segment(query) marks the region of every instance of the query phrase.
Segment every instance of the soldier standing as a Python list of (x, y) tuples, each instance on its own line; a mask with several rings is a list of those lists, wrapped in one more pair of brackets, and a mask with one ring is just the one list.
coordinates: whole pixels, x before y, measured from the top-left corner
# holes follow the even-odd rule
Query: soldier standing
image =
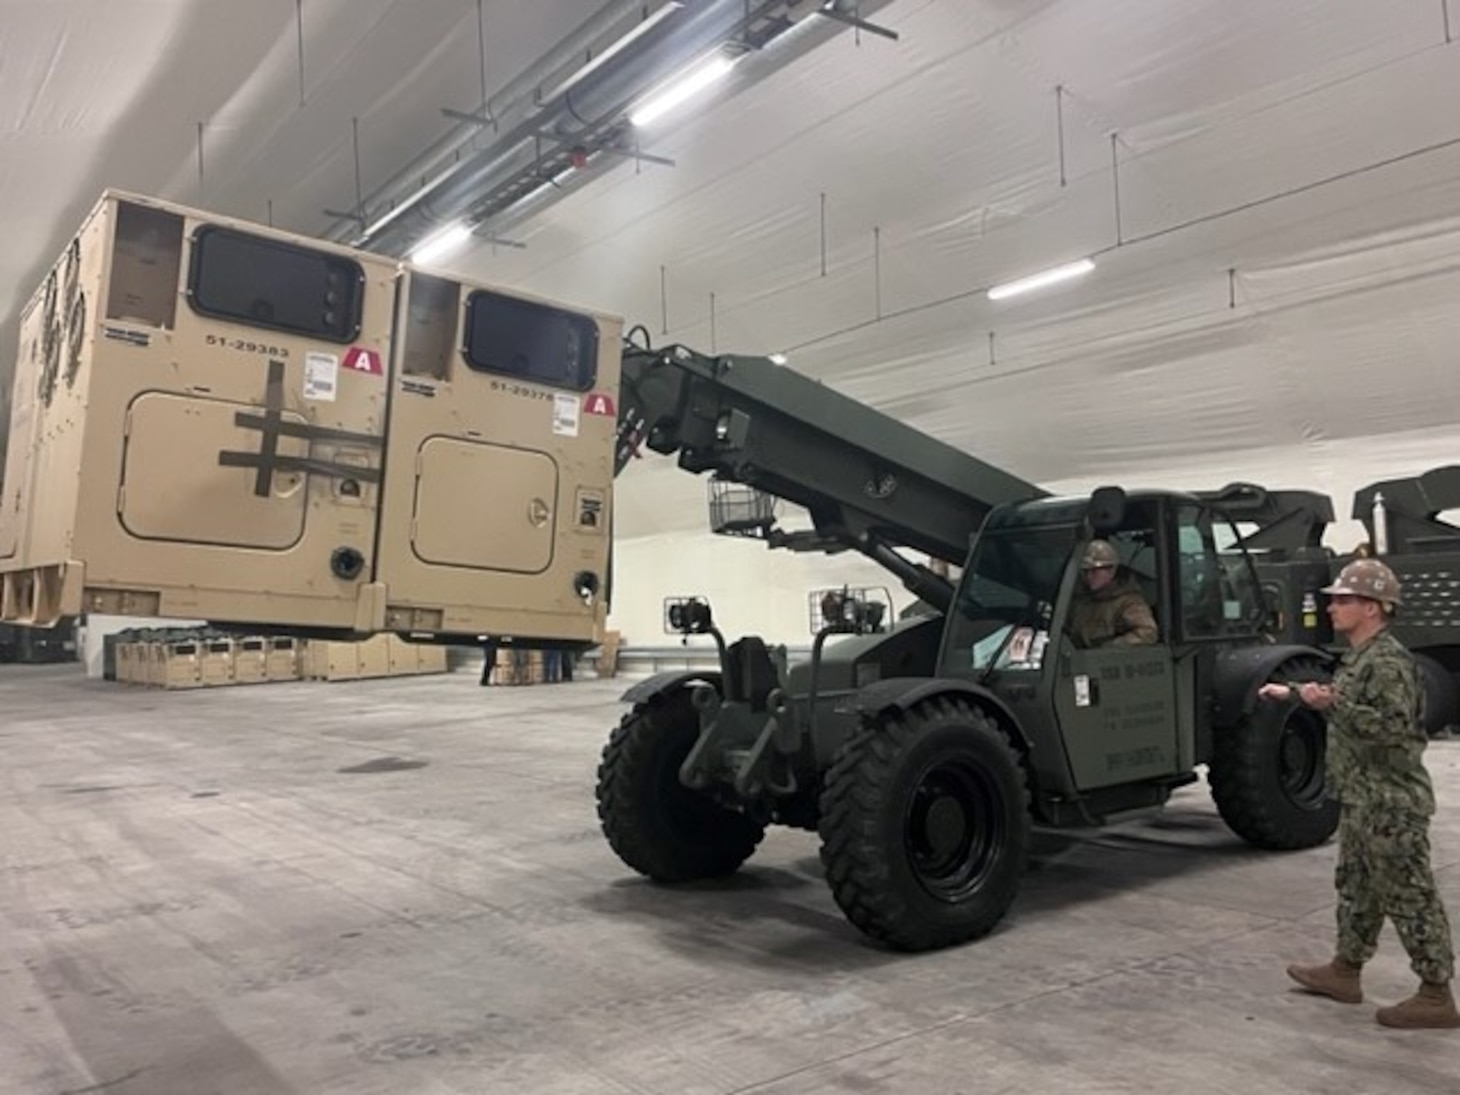
[(1266, 684), (1258, 692), (1265, 700), (1295, 700), (1324, 713), (1327, 724), (1327, 773), (1330, 790), (1342, 805), (1336, 874), (1338, 939), (1334, 959), (1320, 966), (1288, 966), (1288, 975), (1309, 991), (1346, 1003), (1362, 1003), (1360, 968), (1374, 955), (1385, 916), (1392, 921), (1422, 983), (1414, 997), (1376, 1012), (1379, 1024), (1397, 1028), (1460, 1028), (1450, 982), (1455, 972), (1450, 927), (1437, 891), (1431, 863), (1429, 824), (1436, 805), (1432, 785), (1422, 757), (1428, 739), (1422, 724), (1423, 691), (1414, 658), (1388, 630), (1388, 619), (1400, 601), (1400, 584), (1390, 568), (1376, 559), (1357, 559), (1343, 568), (1335, 582), (1321, 591), (1330, 595), (1328, 610), (1334, 628), (1349, 644), (1330, 683)]
[(496, 664), (497, 653), (500, 647), (500, 640), (493, 638), (483, 639), (483, 661), (480, 682), (480, 686), (488, 686), (491, 682), (491, 677)]
[(1120, 574), (1120, 557), (1114, 546), (1106, 540), (1096, 539), (1087, 545), (1081, 564), (1082, 586), (1077, 589), (1072, 604), (1068, 629), (1075, 644), (1082, 648), (1153, 644), (1159, 641), (1159, 631), (1152, 611), (1137, 583), (1127, 575)]

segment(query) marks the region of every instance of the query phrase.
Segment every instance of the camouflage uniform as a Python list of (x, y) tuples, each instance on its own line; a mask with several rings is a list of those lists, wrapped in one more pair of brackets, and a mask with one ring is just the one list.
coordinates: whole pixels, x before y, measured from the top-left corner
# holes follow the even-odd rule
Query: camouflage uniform
[(1072, 601), (1069, 628), (1070, 635), (1077, 646), (1082, 648), (1155, 644), (1159, 638), (1158, 628), (1152, 611), (1137, 583), (1129, 577), (1121, 577), (1096, 593), (1080, 588)]
[(1427, 983), (1447, 983), (1453, 975), (1453, 952), (1448, 921), (1433, 877), (1428, 829), (1436, 805), (1431, 782), (1421, 758), (1427, 742), (1422, 720), (1423, 690), (1413, 656), (1385, 629), (1361, 646), (1345, 651), (1332, 682), (1336, 700), (1328, 710), (1327, 774), (1330, 788), (1342, 805), (1339, 853), (1335, 881), (1338, 892), (1338, 957), (1360, 967), (1375, 953), (1384, 918), (1388, 915), (1411, 959), (1412, 969)]

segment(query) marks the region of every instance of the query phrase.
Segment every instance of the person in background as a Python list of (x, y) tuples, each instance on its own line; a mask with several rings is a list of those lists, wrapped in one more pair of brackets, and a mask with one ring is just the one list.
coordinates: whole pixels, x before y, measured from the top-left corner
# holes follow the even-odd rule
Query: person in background
[(1087, 545), (1081, 564), (1081, 582), (1072, 600), (1068, 630), (1075, 645), (1081, 648), (1153, 644), (1159, 641), (1159, 630), (1151, 608), (1134, 578), (1121, 572), (1119, 553), (1107, 540), (1095, 539)]
[(493, 638), (486, 638), (483, 643), (483, 663), (480, 681), (480, 686), (487, 686), (491, 684), (491, 678), (500, 645), (500, 640)]
[(1428, 738), (1423, 726), (1423, 689), (1415, 659), (1388, 630), (1388, 620), (1400, 601), (1400, 584), (1389, 566), (1374, 558), (1350, 562), (1323, 592), (1329, 595), (1328, 612), (1335, 630), (1349, 644), (1330, 683), (1268, 683), (1258, 691), (1263, 700), (1300, 703), (1324, 714), (1328, 729), (1326, 759), (1329, 791), (1341, 804), (1337, 868), (1337, 944), (1333, 960), (1321, 966), (1288, 966), (1287, 975), (1308, 991), (1348, 1004), (1362, 1003), (1361, 968), (1374, 955), (1385, 917), (1391, 920), (1421, 982), (1417, 993), (1399, 1004), (1377, 1010), (1376, 1021), (1390, 1028), (1460, 1028), (1451, 985), (1454, 969), (1451, 931), (1432, 870), (1429, 828), (1436, 804), (1431, 781), (1422, 759)]

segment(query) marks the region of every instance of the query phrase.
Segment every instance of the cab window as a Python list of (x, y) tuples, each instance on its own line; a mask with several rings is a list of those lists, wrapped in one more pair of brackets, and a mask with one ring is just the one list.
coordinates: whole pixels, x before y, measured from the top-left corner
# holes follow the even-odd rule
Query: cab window
[(1251, 635), (1260, 629), (1264, 609), (1260, 588), (1248, 557), (1234, 546), (1241, 538), (1228, 521), (1202, 506), (1186, 505), (1176, 508), (1176, 539), (1178, 555), (1177, 610), (1185, 639), (1216, 639)]

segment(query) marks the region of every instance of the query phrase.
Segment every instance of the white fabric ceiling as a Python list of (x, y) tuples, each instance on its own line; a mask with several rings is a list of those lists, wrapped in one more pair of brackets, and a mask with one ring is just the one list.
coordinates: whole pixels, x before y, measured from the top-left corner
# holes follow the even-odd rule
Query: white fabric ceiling
[[(457, 272), (620, 313), (666, 341), (731, 352), (789, 351), (793, 366), (1020, 475), (1059, 488), (1111, 481), (1198, 487), (1240, 478), (1332, 489), (1343, 512), (1350, 492), (1370, 479), (1454, 461), (1460, 331), (1460, 55), (1444, 0), (896, 0), (874, 13), (900, 40), (842, 32), (749, 88), (714, 100), (644, 144), (677, 166), (623, 164), (515, 229), (526, 250), (482, 247), (447, 264)], [(351, 120), (357, 118), (365, 189), (399, 169), (448, 126), (439, 108), (473, 109), (482, 96), (475, 0), (303, 0), (303, 87), (295, 0), (0, 0), (0, 334), (9, 359), (20, 306), (102, 187), (130, 188), (318, 234), (355, 201)], [(598, 3), (484, 0), (488, 91), (504, 84), (590, 14)], [(660, 461), (621, 480), (618, 530), (628, 539), (704, 528), (702, 485)], [(995, 305), (981, 295), (991, 283), (1089, 254), (1098, 270), (1079, 284)]]

